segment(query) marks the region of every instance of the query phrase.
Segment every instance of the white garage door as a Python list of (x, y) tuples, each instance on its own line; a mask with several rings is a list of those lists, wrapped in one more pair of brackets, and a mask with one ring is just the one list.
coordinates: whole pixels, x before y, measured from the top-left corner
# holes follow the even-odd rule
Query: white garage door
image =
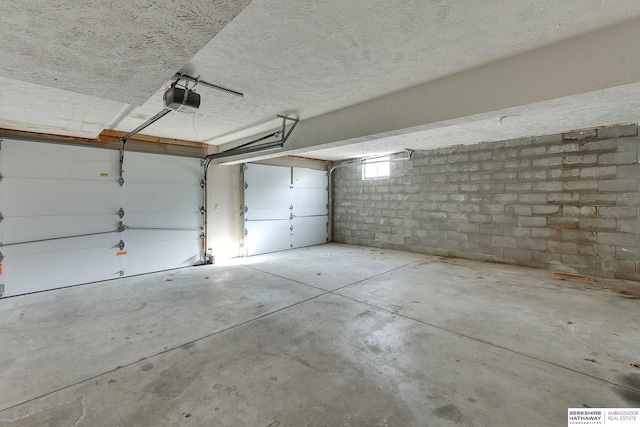
[(246, 256), (326, 243), (328, 238), (328, 176), (326, 171), (295, 167), (289, 167), (254, 164), (244, 165), (245, 195), (245, 252)]
[(196, 264), (201, 257), (202, 191), (200, 184), (202, 174), (199, 159), (139, 153), (126, 153), (123, 187), (118, 184), (119, 152), (112, 150), (11, 140), (3, 140), (0, 149), (0, 214), (0, 235), (2, 259), (0, 273), (0, 284), (4, 286), (4, 297)]

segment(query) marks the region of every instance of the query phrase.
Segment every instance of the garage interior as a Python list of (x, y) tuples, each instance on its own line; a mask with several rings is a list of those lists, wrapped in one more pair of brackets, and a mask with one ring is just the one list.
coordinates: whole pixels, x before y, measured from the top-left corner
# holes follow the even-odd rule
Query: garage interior
[(0, 132), (0, 426), (254, 425), (259, 426), (455, 426), (566, 425), (569, 408), (640, 408), (640, 135), (640, 5), (631, 0), (472, 2), (461, 0), (427, 2), (243, 0), (177, 2), (169, 0), (32, 2), (1, 3)]

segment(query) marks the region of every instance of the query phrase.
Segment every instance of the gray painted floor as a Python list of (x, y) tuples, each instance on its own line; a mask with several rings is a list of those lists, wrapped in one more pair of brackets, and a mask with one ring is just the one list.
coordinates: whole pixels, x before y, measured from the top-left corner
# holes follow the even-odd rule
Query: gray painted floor
[(0, 426), (540, 426), (567, 425), (568, 407), (640, 407), (640, 300), (639, 283), (561, 279), (548, 271), (334, 244), (236, 260), (233, 265), (196, 267), (0, 300)]

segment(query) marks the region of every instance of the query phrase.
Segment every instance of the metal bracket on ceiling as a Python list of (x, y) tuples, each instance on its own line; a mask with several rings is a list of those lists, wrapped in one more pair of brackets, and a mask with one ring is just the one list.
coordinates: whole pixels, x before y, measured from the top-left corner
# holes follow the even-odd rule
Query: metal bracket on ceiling
[[(282, 125), (281, 130), (276, 131), (264, 136), (252, 140), (222, 152), (211, 154), (205, 157), (205, 161), (207, 165), (213, 160), (216, 159), (238, 155), (254, 153), (255, 152), (268, 150), (282, 148), (300, 120), (296, 118), (281, 115), (277, 115), (278, 118), (282, 118)], [(293, 122), (288, 131), (286, 129), (287, 121)], [(268, 142), (261, 142), (272, 138), (280, 138), (276, 140)]]

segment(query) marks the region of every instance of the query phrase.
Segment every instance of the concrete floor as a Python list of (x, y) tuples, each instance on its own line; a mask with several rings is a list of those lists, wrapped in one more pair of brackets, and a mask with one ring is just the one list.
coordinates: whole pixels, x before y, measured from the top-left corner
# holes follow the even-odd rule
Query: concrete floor
[(190, 268), (0, 300), (0, 426), (538, 426), (567, 425), (568, 407), (640, 407), (640, 283), (616, 281), (562, 280), (547, 271), (335, 244), (331, 244), (238, 260), (231, 264)]

